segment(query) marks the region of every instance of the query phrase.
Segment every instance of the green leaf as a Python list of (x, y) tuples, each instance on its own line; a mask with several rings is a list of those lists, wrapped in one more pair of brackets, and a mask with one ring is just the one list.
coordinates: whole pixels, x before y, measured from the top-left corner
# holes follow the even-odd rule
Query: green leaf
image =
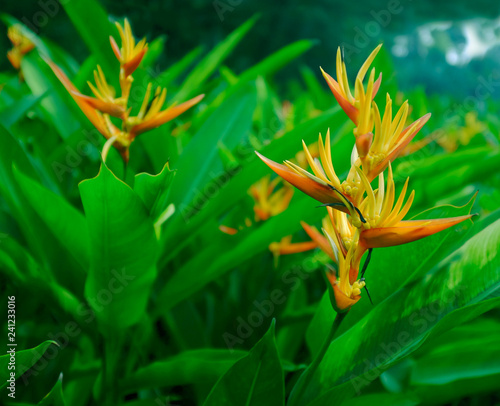
[(147, 211), (138, 195), (126, 184), (120, 180), (103, 164), (97, 177), (82, 182), (79, 186), (88, 225), (91, 244), (91, 265), (85, 288), (85, 294), (97, 316), (101, 329), (108, 333), (116, 329), (122, 329), (137, 323), (144, 314), (151, 286), (156, 276), (156, 260), (158, 247), (153, 225)]
[(417, 396), (410, 394), (400, 394), (380, 393), (376, 393), (355, 398), (341, 404), (341, 406), (361, 406), (374, 405), (403, 406), (415, 406), (421, 404)]
[(247, 355), (245, 351), (234, 351), (219, 349), (200, 349), (198, 350), (185, 351), (164, 361), (158, 361), (151, 364), (138, 370), (123, 382), (123, 392), (128, 393), (140, 390), (158, 387), (169, 387), (176, 386), (191, 385), (203, 382), (212, 385), (238, 360)]
[(66, 202), (64, 198), (51, 192), (35, 181), (14, 168), (13, 172), (19, 186), (35, 211), (42, 219), (53, 234), (59, 241), (79, 263), (86, 273), (89, 265), (89, 239), (87, 228), (86, 221), (82, 213)]
[(156, 38), (148, 44), (148, 50), (144, 56), (142, 60), (140, 65), (142, 69), (146, 69), (156, 62), (157, 59), (165, 52), (164, 48), (166, 40), (166, 37), (163, 35)]
[(283, 373), (274, 338), (275, 324), (274, 319), (270, 328), (261, 340), (250, 350), (249, 354), (235, 363), (220, 379), (213, 388), (203, 406), (245, 405), (250, 406), (273, 406), (284, 405), (284, 390)]
[(147, 208), (150, 212), (153, 219), (157, 219), (165, 210), (168, 207), (170, 186), (175, 175), (175, 171), (170, 171), (167, 163), (159, 174), (155, 175), (151, 175), (146, 173), (140, 173), (135, 176), (134, 190), (139, 196)]
[(203, 83), (229, 55), (236, 46), (243, 38), (256, 22), (257, 17), (252, 17), (229, 35), (206, 56), (196, 66), (190, 73), (177, 93), (174, 99), (181, 102), (199, 93), (200, 92), (200, 88)]
[(95, 55), (105, 73), (118, 72), (118, 63), (112, 51), (109, 39), (111, 35), (117, 33), (116, 29), (114, 30), (103, 7), (95, 0), (74, 0), (61, 3), (76, 29), (93, 55)]
[(45, 62), (39, 56), (34, 53), (30, 53), (22, 59), (22, 70), (27, 84), (33, 94), (38, 97), (44, 96), (40, 103), (43, 108), (44, 113), (44, 118), (56, 128), (62, 138), (64, 139), (74, 132), (80, 129), (81, 127), (74, 113), (78, 108), (76, 104)]
[(308, 51), (316, 42), (309, 40), (300, 40), (282, 48), (255, 65), (241, 73), (238, 78), (242, 83), (250, 80), (254, 80), (259, 76), (266, 76), (274, 74), (292, 61)]
[(24, 97), (20, 100), (4, 109), (0, 113), (0, 121), (5, 127), (9, 129), (17, 122), (26, 115), (28, 111), (38, 103), (44, 96), (43, 94), (38, 96), (29, 95)]
[[(58, 266), (67, 264), (61, 255), (59, 245), (45, 225), (31, 208), (19, 187), (13, 173), (12, 169), (14, 165), (21, 168), (31, 176), (36, 176), (35, 172), (21, 143), (8, 131), (4, 127), (0, 125), (0, 193), (7, 204), (25, 239), (31, 253), (39, 263), (46, 266), (57, 275), (59, 280), (63, 280), (65, 275), (67, 275), (67, 269), (64, 269), (64, 274), (58, 273)], [(48, 264), (52, 265), (50, 268)]]
[(500, 304), (499, 290), (500, 286), (500, 255), (497, 249), (500, 243), (500, 220), (497, 221), (470, 239), (460, 248), (437, 265), (430, 273), (419, 280), (397, 291), (376, 307), (362, 320), (348, 331), (333, 341), (310, 384), (306, 393), (305, 400), (326, 401), (337, 385), (344, 383), (350, 384), (349, 392), (352, 394), (363, 389), (393, 363), (417, 349), (427, 338), (434, 337), (459, 324), (472, 319)]
[[(218, 155), (218, 144), (222, 143), (229, 148), (233, 148), (249, 133), (252, 123), (252, 115), (256, 105), (256, 92), (254, 86), (248, 86), (225, 101), (204, 124), (197, 132), (183, 152), (175, 166), (178, 171), (172, 183), (172, 189), (171, 193), (173, 202), (180, 212), (177, 216), (177, 227), (184, 222), (182, 217), (187, 216), (194, 205), (190, 203), (196, 198), (202, 198), (203, 189), (217, 173), (223, 172), (221, 161)], [(174, 230), (176, 226), (171, 226)]]
[(63, 393), (62, 386), (62, 373), (61, 373), (58, 380), (52, 389), (38, 404), (40, 406), (66, 406), (66, 404)]
[(426, 353), (414, 362), (411, 373), (411, 385), (441, 385), (464, 379), (483, 377), (489, 375), (500, 374), (500, 348), (497, 344), (500, 333), (500, 324), (497, 320), (489, 319), (472, 322), (454, 329), (432, 341), (432, 347), (428, 349)]
[(248, 82), (256, 80), (259, 78), (271, 76), (277, 72), (293, 60), (309, 50), (315, 43), (309, 40), (301, 40), (286, 46), (267, 57), (260, 62), (244, 71), (238, 76), (236, 76), (226, 68), (221, 68), (221, 74), (229, 84), (226, 90), (220, 92), (212, 103), (204, 110), (197, 115), (196, 120), (203, 122), (206, 117), (212, 114), (217, 107), (228, 97), (240, 90), (241, 87), (246, 85)]
[(10, 364), (11, 358), (9, 354), (0, 356), (0, 373), (2, 383), (0, 389), (3, 389), (8, 383), (7, 381), (14, 375), (14, 379), (16, 379), (23, 374), (35, 364), (42, 357), (51, 344), (58, 345), (55, 341), (47, 340), (34, 348), (25, 350), (19, 350), (17, 347), (8, 347), (7, 351), (11, 348), (15, 348), (15, 355), (13, 364)]

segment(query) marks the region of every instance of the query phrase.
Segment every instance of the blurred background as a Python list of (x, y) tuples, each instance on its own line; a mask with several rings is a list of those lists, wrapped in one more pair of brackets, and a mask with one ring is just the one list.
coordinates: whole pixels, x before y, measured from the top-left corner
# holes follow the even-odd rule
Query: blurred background
[[(500, 3), (484, 0), (432, 1), (390, 0), (386, 2), (370, 0), (352, 2), (319, 0), (312, 3), (305, 0), (284, 0), (271, 2), (264, 0), (148, 0), (140, 2), (132, 0), (116, 1), (104, 0), (100, 2), (111, 16), (118, 19), (128, 16), (138, 38), (146, 36), (149, 41), (162, 35), (168, 43), (159, 63), (168, 64), (179, 59), (200, 44), (209, 50), (254, 14), (260, 14), (260, 19), (252, 31), (226, 62), (237, 72), (252, 65), (291, 42), (301, 39), (314, 39), (319, 42), (307, 54), (284, 69), (276, 79), (280, 83), (297, 77), (297, 65), (306, 64), (319, 75), (319, 66), (333, 66), (337, 46), (345, 44), (346, 58), (353, 68), (361, 63), (372, 48), (382, 41), (397, 65), (398, 84), (402, 90), (423, 86), (428, 94), (443, 93), (464, 97), (475, 92), (480, 77), (487, 78), (500, 64)], [(88, 51), (64, 12), (55, 14), (48, 24), (35, 24), (39, 30), (38, 34), (52, 40), (69, 52), (81, 63), (85, 58)], [(22, 0), (6, 2), (2, 5), (3, 12), (10, 14), (22, 21), (29, 16), (33, 19), (37, 11), (54, 8), (52, 1), (39, 1)], [(6, 36), (0, 36), (2, 50), (11, 47)], [(499, 98), (498, 85), (490, 95), (494, 98)], [(0, 68), (5, 68), (9, 62), (2, 58)]]

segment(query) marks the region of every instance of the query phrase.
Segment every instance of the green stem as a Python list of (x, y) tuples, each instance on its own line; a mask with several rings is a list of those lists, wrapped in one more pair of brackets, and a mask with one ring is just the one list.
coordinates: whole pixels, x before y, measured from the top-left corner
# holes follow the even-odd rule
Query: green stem
[(297, 405), (302, 398), (307, 387), (315, 373), (331, 343), (341, 323), (347, 314), (348, 313), (337, 313), (328, 336), (325, 340), (320, 350), (316, 355), (313, 360), (300, 377), (293, 389), (289, 397), (288, 406), (292, 406)]
[(103, 377), (104, 402), (103, 404), (107, 406), (115, 406), (120, 405), (118, 393), (117, 365), (122, 343), (120, 338), (115, 336), (110, 336), (105, 338), (104, 347)]

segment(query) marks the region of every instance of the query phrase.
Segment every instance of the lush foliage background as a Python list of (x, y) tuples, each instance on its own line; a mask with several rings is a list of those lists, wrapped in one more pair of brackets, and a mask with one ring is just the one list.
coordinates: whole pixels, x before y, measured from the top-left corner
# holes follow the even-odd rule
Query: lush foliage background
[[(328, 259), (318, 250), (275, 258), (268, 246), (291, 234), (295, 242), (308, 240), (299, 221), (319, 226), (324, 213), (314, 200), (296, 190), (288, 209), (264, 221), (256, 221), (249, 188), (271, 171), (254, 155), (254, 149), (277, 161), (294, 157), (304, 140), (309, 144), (330, 127), (337, 173), (347, 172), (353, 142), (351, 125), (320, 77), (318, 66), (334, 72), (336, 47), (344, 43), (352, 75), (378, 42), (386, 44), (373, 65), (385, 75), (380, 97), (389, 92), (398, 104), (409, 98), (414, 118), (431, 111), (433, 116), (417, 139), (433, 141), (399, 160), (394, 169), (399, 189), (407, 176), (417, 195), (409, 217), (433, 206), (448, 204), (428, 212), (426, 218), (449, 217), (475, 212), (479, 217), (421, 241), (376, 251), (366, 277), (374, 305), (364, 298), (351, 311), (307, 391), (303, 404), (483, 405), (500, 403), (499, 301), (500, 189), (499, 118), (500, 59), (498, 52), (500, 11), (487, 2), (387, 2), (317, 2), (313, 7), (301, 1), (275, 2), (251, 1), (105, 2), (72, 0), (62, 2), (10, 2), (2, 7), (5, 28), (21, 20), (33, 32), (36, 48), (22, 59), (23, 82), (5, 58), (0, 61), (0, 261), (2, 297), (16, 296), (17, 388), (14, 401), (3, 387), (1, 403), (88, 405), (94, 404), (161, 405), (280, 405), (328, 333), (333, 317), (322, 274)], [(40, 55), (50, 55), (82, 90), (98, 63), (110, 78), (119, 69), (107, 39), (117, 33), (112, 22), (128, 17), (138, 38), (146, 35), (151, 48), (135, 75), (133, 102), (140, 105), (148, 82), (168, 87), (168, 104), (205, 93), (203, 102), (169, 124), (138, 137), (131, 147), (130, 164), (125, 168), (117, 151), (111, 150), (102, 169), (100, 153), (105, 140), (86, 119)], [(234, 236), (221, 232), (220, 225), (239, 230)], [(10, 46), (5, 35), (1, 35), (2, 56)], [(1, 378), (8, 377), (3, 356)]]

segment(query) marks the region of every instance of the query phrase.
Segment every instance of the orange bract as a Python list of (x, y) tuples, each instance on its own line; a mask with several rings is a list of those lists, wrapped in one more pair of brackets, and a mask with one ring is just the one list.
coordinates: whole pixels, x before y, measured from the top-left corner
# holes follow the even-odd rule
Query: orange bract
[[(114, 146), (120, 153), (126, 163), (129, 158), (129, 148), (135, 137), (142, 133), (158, 127), (175, 118), (201, 101), (205, 95), (197, 96), (179, 105), (174, 105), (162, 110), (166, 100), (166, 89), (157, 88), (152, 100), (150, 100), (152, 84), (148, 85), (142, 105), (137, 116), (130, 116), (131, 109), (128, 105), (130, 90), (133, 79), (131, 75), (137, 68), (148, 49), (145, 38), (136, 44), (129, 24), (126, 19), (123, 27), (116, 23), (123, 45), (120, 49), (114, 39), (110, 39), (112, 48), (120, 63), (120, 72), (119, 79), (121, 94), (118, 98), (114, 89), (109, 84), (99, 64), (94, 72), (95, 85), (87, 82), (95, 98), (83, 94), (76, 88), (62, 70), (54, 62), (45, 59), (53, 71), (71, 95), (85, 115), (104, 137), (108, 140), (103, 150), (103, 158), (105, 158), (110, 145)], [(122, 122), (120, 127), (114, 124), (110, 116), (119, 118)]]

